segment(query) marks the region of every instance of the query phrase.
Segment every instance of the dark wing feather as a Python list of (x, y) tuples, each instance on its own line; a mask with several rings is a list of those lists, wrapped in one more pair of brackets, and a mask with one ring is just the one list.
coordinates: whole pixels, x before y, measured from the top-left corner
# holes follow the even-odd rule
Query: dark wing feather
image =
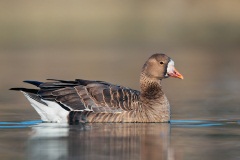
[(38, 91), (37, 89), (33, 89), (23, 88), (10, 88), (10, 90), (21, 91), (25, 92), (26, 94), (27, 92), (27, 96), (28, 96), (36, 101), (40, 103), (42, 103), (42, 104), (47, 106), (47, 104), (41, 100), (41, 98), (37, 95)]
[(53, 82), (49, 82), (43, 83), (39, 85), (40, 89), (38, 93), (43, 99), (55, 101), (71, 110), (90, 110), (96, 112), (107, 112), (111, 113), (116, 112), (120, 112), (126, 109), (126, 111), (135, 109), (138, 105), (139, 99), (139, 91), (134, 90), (124, 87), (116, 85), (111, 84), (103, 81), (93, 81), (78, 79), (74, 81), (69, 81), (50, 79), (55, 81)]

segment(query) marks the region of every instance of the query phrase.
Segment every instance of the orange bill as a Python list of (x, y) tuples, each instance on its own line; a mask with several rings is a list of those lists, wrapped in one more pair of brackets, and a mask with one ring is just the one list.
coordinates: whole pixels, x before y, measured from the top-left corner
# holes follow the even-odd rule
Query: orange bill
[(172, 73), (168, 73), (169, 76), (172, 77), (182, 79), (183, 79), (185, 78), (181, 75), (183, 74), (181, 74), (174, 68)]

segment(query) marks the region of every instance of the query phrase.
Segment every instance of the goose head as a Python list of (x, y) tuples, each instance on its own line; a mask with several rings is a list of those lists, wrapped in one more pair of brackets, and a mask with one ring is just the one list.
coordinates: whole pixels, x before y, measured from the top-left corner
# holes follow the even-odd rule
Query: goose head
[(164, 54), (156, 53), (158, 54), (154, 54), (147, 60), (142, 69), (142, 73), (148, 77), (148, 78), (161, 80), (165, 78), (172, 77), (176, 78), (183, 79), (182, 73), (181, 75), (176, 69), (174, 65), (174, 62), (171, 58)]

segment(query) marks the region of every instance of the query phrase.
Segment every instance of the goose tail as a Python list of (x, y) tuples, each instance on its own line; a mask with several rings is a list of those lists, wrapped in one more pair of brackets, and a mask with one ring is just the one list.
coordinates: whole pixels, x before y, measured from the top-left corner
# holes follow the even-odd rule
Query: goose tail
[(38, 91), (37, 89), (19, 88), (10, 88), (10, 90), (19, 91), (21, 91), (30, 103), (33, 108), (34, 108), (41, 118), (41, 119), (43, 122), (47, 122), (62, 123), (67, 122), (67, 119), (69, 112), (63, 108), (56, 102), (42, 99), (37, 93)]

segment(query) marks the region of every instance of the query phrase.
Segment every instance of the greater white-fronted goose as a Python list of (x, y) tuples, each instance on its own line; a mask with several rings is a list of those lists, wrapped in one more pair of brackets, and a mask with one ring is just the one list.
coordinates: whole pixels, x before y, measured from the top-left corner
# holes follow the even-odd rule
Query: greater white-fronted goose
[(40, 88), (39, 89), (17, 88), (11, 88), (11, 90), (15, 90), (22, 91), (33, 107), (41, 117), (42, 121), (47, 122), (67, 122), (71, 124), (82, 122), (168, 122), (170, 119), (170, 105), (162, 89), (161, 80), (165, 78), (172, 77), (183, 79), (183, 76), (175, 69), (173, 60), (164, 54), (154, 54), (144, 63), (140, 76), (140, 91), (134, 90), (123, 86), (115, 85), (102, 81), (96, 81), (77, 79), (74, 81), (70, 81), (51, 79), (51, 82), (25, 81), (24, 82), (32, 84)]

